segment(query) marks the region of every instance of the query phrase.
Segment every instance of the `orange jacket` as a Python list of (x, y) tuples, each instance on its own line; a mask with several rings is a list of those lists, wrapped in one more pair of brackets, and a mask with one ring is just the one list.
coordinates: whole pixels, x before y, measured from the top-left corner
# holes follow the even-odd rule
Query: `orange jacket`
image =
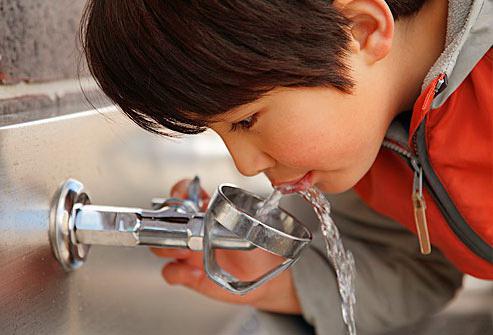
[[(459, 85), (438, 108), (433, 108), (432, 104), (447, 86), (447, 75), (443, 71), (422, 91), (413, 108), (407, 143), (403, 143), (387, 137), (374, 164), (367, 174), (356, 186), (356, 190), (367, 204), (377, 211), (403, 224), (416, 233), (421, 223), (420, 243), (426, 250), (426, 228), (433, 245), (440, 249), (451, 262), (462, 271), (479, 278), (493, 279), (493, 49), (489, 49)], [(420, 180), (423, 185), (421, 192), (425, 203), (420, 201)]]

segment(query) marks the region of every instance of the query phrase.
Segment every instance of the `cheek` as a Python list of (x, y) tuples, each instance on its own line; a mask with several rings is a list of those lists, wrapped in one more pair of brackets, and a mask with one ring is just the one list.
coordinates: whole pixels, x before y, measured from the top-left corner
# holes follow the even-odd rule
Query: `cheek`
[(327, 165), (328, 159), (333, 151), (330, 144), (332, 141), (326, 134), (312, 131), (302, 131), (293, 129), (292, 131), (272, 134), (266, 143), (271, 156), (283, 165), (292, 167), (316, 169)]
[(357, 166), (365, 165), (378, 151), (379, 146), (376, 142), (375, 135), (362, 129), (348, 128), (341, 127), (338, 129), (319, 129), (319, 131), (307, 131), (293, 130), (289, 133), (277, 132), (271, 135), (266, 143), (266, 149), (271, 156), (282, 165), (304, 169), (329, 170), (353, 169)]

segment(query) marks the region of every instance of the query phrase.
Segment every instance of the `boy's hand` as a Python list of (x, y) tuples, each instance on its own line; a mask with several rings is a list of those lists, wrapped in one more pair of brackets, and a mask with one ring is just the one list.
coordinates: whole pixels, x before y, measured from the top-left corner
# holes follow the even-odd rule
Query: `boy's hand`
[[(183, 285), (204, 295), (214, 299), (230, 303), (247, 304), (260, 309), (275, 312), (293, 314), (300, 314), (301, 310), (292, 279), (290, 270), (288, 269), (258, 288), (243, 296), (233, 294), (220, 287), (208, 278), (204, 271), (203, 264), (203, 253), (184, 249), (151, 248), (151, 251), (159, 257), (176, 259), (165, 265), (162, 271), (163, 278), (171, 285)], [(216, 249), (216, 259), (220, 266), (241, 280), (254, 280), (283, 261), (282, 257), (267, 252), (258, 248), (248, 251), (224, 250)], [(180, 181), (171, 188), (171, 197), (187, 198), (187, 187), (191, 180)], [(202, 211), (207, 207), (209, 196), (205, 191), (201, 189), (201, 197), (204, 204)]]

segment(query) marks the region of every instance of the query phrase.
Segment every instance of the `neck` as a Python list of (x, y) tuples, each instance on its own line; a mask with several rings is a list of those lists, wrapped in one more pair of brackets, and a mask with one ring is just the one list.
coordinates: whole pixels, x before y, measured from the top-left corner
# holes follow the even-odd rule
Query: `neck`
[(391, 64), (394, 74), (394, 86), (398, 92), (395, 96), (403, 98), (398, 104), (397, 114), (403, 111), (411, 110), (415, 101), (420, 94), (424, 79), (428, 72), (445, 48), (445, 44), (448, 10), (448, 4), (447, 0), (429, 0), (416, 16), (411, 18), (407, 18), (397, 21), (395, 25), (395, 38), (391, 53), (394, 55), (390, 59)]

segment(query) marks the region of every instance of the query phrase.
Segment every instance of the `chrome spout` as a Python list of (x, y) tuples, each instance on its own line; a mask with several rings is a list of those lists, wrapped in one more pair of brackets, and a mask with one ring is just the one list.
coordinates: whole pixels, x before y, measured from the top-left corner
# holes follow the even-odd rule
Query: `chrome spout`
[[(140, 245), (160, 247), (179, 248), (187, 248), (197, 251), (203, 250), (203, 240), (204, 234), (203, 227), (204, 213), (180, 213), (176, 209), (168, 207), (158, 210), (145, 210), (138, 208), (132, 208), (108, 206), (84, 205), (75, 210), (74, 229), (76, 243), (90, 245), (124, 246), (133, 247)], [(212, 232), (214, 248), (231, 249), (250, 249), (254, 247), (250, 242), (240, 239), (225, 228), (219, 226)]]

